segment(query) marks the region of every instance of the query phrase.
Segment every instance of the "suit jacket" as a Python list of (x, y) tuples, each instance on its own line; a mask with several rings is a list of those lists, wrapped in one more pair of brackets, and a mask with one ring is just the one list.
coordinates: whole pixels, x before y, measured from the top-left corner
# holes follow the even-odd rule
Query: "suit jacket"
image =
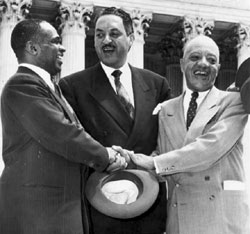
[[(155, 149), (157, 140), (158, 126), (158, 116), (152, 113), (157, 104), (169, 98), (170, 96), (170, 91), (168, 83), (166, 79), (148, 70), (140, 69), (130, 66), (132, 74), (132, 81), (135, 103), (135, 118), (132, 120), (121, 104), (107, 77), (99, 63), (94, 66), (85, 70), (76, 73), (60, 80), (60, 86), (64, 95), (75, 111), (80, 121), (88, 133), (105, 146), (119, 145), (127, 149), (149, 154)], [(160, 194), (159, 198), (153, 207), (145, 214), (137, 218), (130, 220), (121, 220), (110, 218), (101, 214), (93, 209), (91, 209), (91, 214), (93, 222), (94, 233), (130, 233), (160, 233), (164, 230), (166, 214), (164, 207), (159, 204), (165, 203), (164, 194)], [(162, 189), (160, 193), (165, 193)]]
[(50, 233), (63, 234), (83, 234), (83, 219), (81, 207), (82, 178), (82, 164), (87, 165), (99, 171), (105, 170), (109, 162), (107, 150), (85, 132), (81, 125), (77, 124), (64, 102), (57, 96), (37, 74), (27, 68), (20, 67), (15, 75), (8, 81), (3, 90), (1, 100), (1, 111), (3, 134), (3, 158), (5, 165), (0, 182), (0, 233), (9, 234), (46, 234)]
[[(167, 210), (168, 210), (167, 233), (170, 234), (239, 234), (245, 234), (250, 233), (246, 227), (248, 220), (249, 210), (246, 192), (244, 189), (244, 174), (242, 162), (242, 145), (241, 140), (245, 125), (247, 121), (247, 116), (243, 109), (239, 93), (220, 91), (214, 87), (210, 91), (198, 110), (188, 132), (186, 128), (183, 111), (183, 95), (164, 103), (159, 116), (159, 127), (158, 148), (160, 155), (155, 158), (158, 169), (158, 173), (168, 181), (168, 192), (169, 200)], [(230, 190), (229, 186), (233, 186), (235, 190)]]

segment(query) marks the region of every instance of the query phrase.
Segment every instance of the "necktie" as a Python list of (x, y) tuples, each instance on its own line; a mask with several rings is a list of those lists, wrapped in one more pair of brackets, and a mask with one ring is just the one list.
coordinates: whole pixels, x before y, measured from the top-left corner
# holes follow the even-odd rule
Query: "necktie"
[(112, 73), (112, 77), (113, 75), (115, 79), (115, 83), (117, 94), (117, 95), (121, 103), (122, 103), (126, 110), (129, 114), (132, 119), (134, 118), (134, 108), (130, 101), (128, 94), (123, 86), (120, 81), (120, 76), (122, 72), (120, 70), (116, 70)]
[(77, 125), (79, 124), (78, 117), (77, 119), (76, 115), (73, 110), (69, 103), (67, 101), (62, 94), (60, 87), (56, 81), (57, 80), (52, 77), (51, 79), (54, 86), (54, 90), (55, 92), (61, 100), (66, 106), (69, 111), (68, 116), (72, 116), (70, 117), (72, 121), (76, 123)]
[(55, 82), (53, 82), (54, 86), (55, 92), (61, 99), (62, 97), (61, 91), (59, 85)]
[(191, 96), (192, 96), (190, 101), (189, 106), (187, 113), (187, 117), (186, 126), (188, 130), (189, 128), (189, 127), (195, 116), (196, 115), (197, 105), (196, 99), (198, 98), (198, 92), (193, 92)]
[(57, 95), (61, 98), (62, 98), (62, 96), (60, 88), (57, 82), (57, 77), (55, 76), (51, 76), (51, 80), (54, 86), (54, 90)]

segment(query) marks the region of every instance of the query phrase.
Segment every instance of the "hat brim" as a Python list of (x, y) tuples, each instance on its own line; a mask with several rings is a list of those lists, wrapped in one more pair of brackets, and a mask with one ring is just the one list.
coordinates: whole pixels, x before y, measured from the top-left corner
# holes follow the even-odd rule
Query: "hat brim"
[(250, 58), (247, 58), (240, 66), (236, 73), (235, 84), (235, 86), (241, 88), (244, 83), (250, 76)]
[[(85, 193), (88, 200), (93, 207), (100, 212), (108, 216), (115, 218), (126, 219), (135, 217), (140, 215), (147, 211), (151, 207), (155, 201), (158, 195), (159, 191), (159, 184), (155, 176), (151, 173), (147, 171), (131, 169), (132, 170), (124, 170), (116, 171), (110, 174), (94, 172), (89, 178), (86, 184), (86, 188)], [(104, 184), (110, 181), (121, 180), (124, 179), (129, 180), (136, 184), (139, 191), (139, 194), (136, 201), (129, 204), (118, 204), (111, 201), (102, 193), (101, 189)]]

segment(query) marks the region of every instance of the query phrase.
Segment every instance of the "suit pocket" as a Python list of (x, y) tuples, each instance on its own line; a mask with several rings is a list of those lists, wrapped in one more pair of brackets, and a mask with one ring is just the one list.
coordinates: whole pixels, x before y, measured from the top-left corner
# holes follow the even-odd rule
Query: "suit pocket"
[(223, 203), (224, 217), (228, 225), (228, 229), (231, 231), (227, 233), (247, 233), (246, 230), (247, 225), (249, 225), (249, 208), (247, 195), (245, 191), (241, 191), (233, 190), (235, 191), (229, 190), (224, 190), (222, 191), (223, 197)]

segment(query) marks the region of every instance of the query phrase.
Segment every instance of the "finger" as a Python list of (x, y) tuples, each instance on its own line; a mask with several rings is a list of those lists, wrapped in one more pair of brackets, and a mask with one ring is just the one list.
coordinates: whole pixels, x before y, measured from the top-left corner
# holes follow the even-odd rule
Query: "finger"
[(123, 151), (122, 147), (114, 145), (113, 144), (112, 149), (118, 152)]
[(121, 161), (122, 157), (121, 156), (117, 156), (116, 158), (116, 162), (115, 160), (112, 164), (110, 164), (106, 170), (109, 172), (117, 170), (121, 168)]

